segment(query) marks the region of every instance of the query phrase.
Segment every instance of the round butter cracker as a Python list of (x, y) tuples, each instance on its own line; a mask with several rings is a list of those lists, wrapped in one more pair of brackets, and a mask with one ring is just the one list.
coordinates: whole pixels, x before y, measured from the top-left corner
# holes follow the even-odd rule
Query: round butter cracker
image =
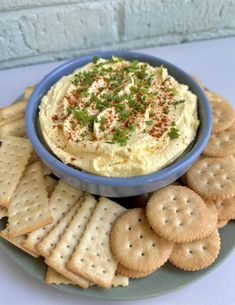
[(227, 225), (228, 221), (219, 221), (218, 219), (217, 228), (218, 229), (220, 229)]
[(221, 132), (211, 134), (210, 138), (203, 152), (204, 155), (211, 157), (224, 157), (226, 156), (235, 154), (235, 124), (233, 123), (229, 128)]
[(127, 277), (135, 279), (142, 278), (143, 278), (151, 274), (156, 270), (154, 268), (153, 270), (146, 272), (140, 272), (129, 269), (125, 267), (119, 263), (117, 267), (117, 273)]
[(221, 221), (228, 221), (234, 219), (235, 219), (235, 197), (232, 197), (227, 199), (221, 200), (219, 199), (212, 201), (212, 204), (214, 204), (218, 212), (218, 220)]
[(233, 123), (235, 119), (235, 117), (234, 112), (232, 107), (228, 102), (222, 101), (218, 103), (219, 102), (214, 101), (210, 101), (210, 103), (212, 110), (212, 123), (213, 121), (212, 129), (212, 133), (215, 133), (223, 131), (230, 127)]
[(172, 252), (170, 258), (170, 262), (178, 268), (182, 269), (186, 271), (197, 271), (208, 267), (215, 261), (218, 256), (220, 249), (220, 237), (217, 228), (211, 235), (206, 238), (199, 240), (187, 243), (181, 244), (174, 244)]
[(212, 101), (213, 103), (213, 101), (216, 102), (226, 102), (228, 103), (227, 99), (215, 92), (208, 90), (206, 90), (205, 93), (207, 97), (210, 102)]
[(145, 214), (145, 210), (140, 208), (136, 208), (128, 211), (120, 216), (114, 224), (111, 231), (110, 240), (111, 248), (114, 256), (119, 263), (128, 269), (130, 269), (139, 272), (149, 272), (162, 266), (169, 258), (172, 248), (172, 243), (161, 238), (153, 231), (149, 225)]
[(186, 175), (187, 183), (190, 188), (206, 199), (224, 199), (229, 198), (235, 195), (235, 159), (231, 156), (223, 158), (206, 158), (206, 157), (198, 159), (187, 172)]
[(183, 186), (168, 186), (155, 193), (148, 202), (146, 212), (147, 218), (153, 230), (163, 238), (172, 242), (183, 243), (203, 238), (211, 234), (216, 227), (217, 221), (217, 214), (216, 210), (211, 209), (206, 206), (202, 198), (197, 194), (188, 188)]

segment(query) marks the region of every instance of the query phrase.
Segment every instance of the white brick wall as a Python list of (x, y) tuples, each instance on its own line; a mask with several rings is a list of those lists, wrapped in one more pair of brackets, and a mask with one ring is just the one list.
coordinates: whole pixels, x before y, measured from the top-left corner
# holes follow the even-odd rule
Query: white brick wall
[(112, 0), (4, 0), (0, 0), (0, 69), (17, 65), (41, 62), (61, 58), (67, 58), (95, 50), (126, 49), (171, 43), (177, 43), (189, 40), (201, 39), (235, 34), (235, 0)]

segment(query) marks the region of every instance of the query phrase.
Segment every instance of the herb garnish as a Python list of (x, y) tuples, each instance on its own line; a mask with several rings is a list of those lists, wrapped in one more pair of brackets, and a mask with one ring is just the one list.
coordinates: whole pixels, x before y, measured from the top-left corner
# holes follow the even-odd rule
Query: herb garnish
[[(148, 64), (139, 62), (138, 60), (127, 62), (117, 56), (113, 56), (108, 60), (104, 60), (94, 56), (92, 60), (94, 65), (89, 69), (76, 72), (72, 81), (73, 85), (76, 86), (76, 103), (72, 103), (67, 109), (68, 116), (72, 114), (74, 120), (71, 124), (76, 127), (76, 121), (83, 127), (87, 126), (86, 132), (82, 131), (80, 135), (84, 138), (95, 141), (94, 128), (94, 124), (98, 122), (97, 128), (101, 131), (102, 139), (107, 143), (118, 143), (122, 146), (126, 145), (131, 134), (144, 126), (140, 126), (145, 123), (146, 127), (142, 132), (149, 133), (155, 128), (147, 128), (154, 124), (155, 120), (161, 125), (161, 113), (165, 114), (162, 126), (167, 122), (169, 127), (166, 116), (176, 105), (181, 104), (186, 101), (182, 99), (177, 100), (175, 96), (177, 92), (170, 82), (166, 83), (171, 77), (167, 77), (164, 82), (159, 76), (163, 77), (164, 67), (162, 66), (156, 69), (152, 69)], [(169, 137), (173, 139), (180, 136), (179, 130), (173, 124), (168, 131)], [(98, 121), (99, 114), (105, 110), (113, 108), (112, 112), (105, 112)], [(135, 116), (138, 121), (140, 117), (140, 123), (134, 124)], [(148, 114), (145, 121), (146, 111)], [(114, 112), (116, 117), (112, 117)], [(112, 123), (115, 118), (115, 124)]]

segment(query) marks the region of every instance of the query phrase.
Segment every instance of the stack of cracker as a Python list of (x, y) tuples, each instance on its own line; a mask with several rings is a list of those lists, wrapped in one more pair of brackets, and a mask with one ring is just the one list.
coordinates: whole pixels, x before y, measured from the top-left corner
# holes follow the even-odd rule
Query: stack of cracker
[(96, 285), (102, 288), (109, 288), (119, 286), (128, 286), (130, 278), (143, 278), (160, 268), (168, 261), (180, 269), (191, 271), (196, 271), (207, 267), (213, 263), (219, 254), (220, 240), (218, 229), (235, 217), (235, 158), (235, 127), (233, 110), (227, 101), (216, 93), (205, 91), (211, 103), (213, 115), (213, 124), (212, 135), (203, 153), (182, 179), (184, 186), (177, 182), (156, 192), (136, 203), (136, 207), (128, 210), (115, 202), (103, 197), (97, 198), (90, 194), (84, 193), (57, 179), (51, 174), (50, 170), (43, 165), (26, 137), (24, 122), (24, 113), (28, 98), (34, 88), (26, 88), (24, 101), (0, 110), (0, 134), (1, 138), (0, 157), (0, 219), (7, 216), (7, 226), (0, 232), (1, 236), (25, 252), (35, 257), (43, 256), (48, 267), (45, 282), (51, 284), (77, 285), (86, 288)]
[[(214, 92), (207, 91), (203, 88), (208, 98), (212, 108), (213, 122), (212, 133), (209, 141), (200, 158), (195, 162), (187, 173), (182, 177), (182, 181), (185, 186), (181, 186), (178, 182), (159, 191), (154, 193), (146, 203), (146, 214), (144, 209), (136, 209), (130, 210), (121, 216), (113, 226), (111, 236), (111, 247), (114, 255), (119, 262), (118, 269), (119, 273), (134, 278), (144, 277), (157, 269), (168, 260), (178, 268), (189, 271), (196, 271), (210, 266), (215, 260), (219, 254), (220, 246), (220, 238), (218, 229), (226, 225), (229, 220), (235, 219), (235, 122), (235, 117), (233, 109), (226, 99)], [(141, 202), (141, 208), (145, 207)]]

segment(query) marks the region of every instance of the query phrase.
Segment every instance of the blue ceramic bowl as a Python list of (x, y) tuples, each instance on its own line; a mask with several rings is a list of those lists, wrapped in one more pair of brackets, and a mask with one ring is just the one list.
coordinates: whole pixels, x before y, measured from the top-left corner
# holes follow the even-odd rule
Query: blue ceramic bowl
[[(29, 101), (26, 112), (26, 127), (28, 136), (35, 150), (41, 158), (44, 163), (51, 169), (53, 173), (61, 179), (79, 189), (98, 195), (110, 197), (124, 197), (135, 196), (151, 192), (161, 188), (171, 183), (183, 175), (196, 159), (202, 151), (208, 141), (211, 129), (212, 119), (210, 108), (207, 98), (196, 82), (186, 73), (177, 67), (159, 58), (138, 53), (128, 52), (98, 52), (93, 54), (74, 59), (60, 66), (48, 74), (36, 87)], [(177, 160), (170, 165), (163, 169), (151, 174), (126, 178), (105, 177), (87, 173), (71, 167), (63, 163), (59, 160), (49, 151), (41, 140), (38, 127), (38, 107), (41, 101), (41, 98), (45, 95), (52, 85), (56, 83), (62, 76), (70, 74), (77, 68), (81, 67), (92, 61), (94, 55), (104, 58), (109, 58), (113, 55), (121, 57), (127, 60), (132, 60), (136, 59), (143, 62), (146, 62), (153, 66), (157, 66), (164, 65), (168, 70), (169, 74), (173, 76), (179, 83), (183, 83), (188, 85), (190, 90), (198, 97), (198, 111), (200, 124), (196, 139), (193, 145)]]

